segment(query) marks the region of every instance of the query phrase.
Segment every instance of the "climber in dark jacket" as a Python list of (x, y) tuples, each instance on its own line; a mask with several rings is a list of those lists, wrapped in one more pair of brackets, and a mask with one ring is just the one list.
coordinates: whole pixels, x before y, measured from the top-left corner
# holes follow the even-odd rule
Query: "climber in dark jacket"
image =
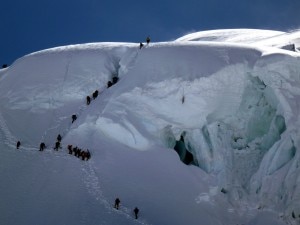
[(16, 147), (18, 150), (21, 144), (21, 142), (19, 141), (17, 141)]
[(61, 148), (60, 142), (58, 140), (55, 144), (55, 148), (54, 148), (57, 152), (59, 148)]
[(88, 149), (87, 148), (86, 155), (87, 160), (89, 160), (91, 157), (91, 155)]
[(77, 118), (77, 117), (74, 113), (72, 116), (72, 124)]
[(108, 81), (107, 84), (107, 88), (111, 87), (113, 84), (111, 81)]
[(118, 82), (119, 78), (117, 77), (113, 77), (112, 79), (112, 83), (115, 84)]
[(89, 95), (88, 97), (87, 95), (86, 100), (87, 105), (89, 105), (91, 101), (91, 99)]
[(69, 151), (69, 154), (72, 154), (73, 152), (73, 150), (72, 145), (68, 145), (68, 147), (67, 147)]
[(46, 146), (44, 142), (43, 141), (40, 145), (40, 150), (38, 151), (43, 151), (46, 147)]
[(133, 211), (135, 215), (135, 219), (138, 219), (138, 216), (139, 210), (136, 206), (135, 209)]
[(57, 136), (57, 141), (60, 142), (61, 142), (62, 138), (60, 134)]
[(92, 97), (93, 95), (93, 99), (96, 99), (98, 95), (98, 94), (99, 93), (97, 89), (93, 94)]
[(121, 199), (117, 198), (116, 197), (115, 202), (114, 208), (119, 209), (120, 200)]

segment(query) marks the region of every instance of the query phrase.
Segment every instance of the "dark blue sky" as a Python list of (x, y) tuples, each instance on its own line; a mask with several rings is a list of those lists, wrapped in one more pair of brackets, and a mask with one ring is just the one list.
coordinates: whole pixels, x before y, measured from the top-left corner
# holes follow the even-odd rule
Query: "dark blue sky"
[(150, 35), (153, 42), (172, 40), (190, 32), (205, 30), (231, 28), (255, 28), (279, 30), (286, 31), (300, 28), (300, 0), (184, 0), (154, 0), (150, 1), (136, 0), (74, 0), (70, 1), (62, 0), (6, 0), (1, 2), (0, 17), (0, 64), (10, 64), (18, 58), (26, 54), (43, 49), (64, 45), (92, 42), (139, 42), (144, 41), (146, 36)]

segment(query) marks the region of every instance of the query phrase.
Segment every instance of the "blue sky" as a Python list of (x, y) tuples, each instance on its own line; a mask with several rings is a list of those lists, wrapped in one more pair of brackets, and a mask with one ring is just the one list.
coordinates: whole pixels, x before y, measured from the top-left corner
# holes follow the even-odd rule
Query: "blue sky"
[(35, 51), (63, 45), (93, 42), (139, 42), (144, 41), (146, 36), (150, 35), (153, 42), (166, 41), (172, 40), (191, 32), (205, 30), (231, 28), (256, 28), (286, 31), (300, 28), (300, 0), (182, 0), (158, 0), (147, 1), (139, 0), (74, 0), (70, 1), (62, 0), (7, 0), (1, 2), (0, 17), (0, 64), (11, 64), (18, 58)]

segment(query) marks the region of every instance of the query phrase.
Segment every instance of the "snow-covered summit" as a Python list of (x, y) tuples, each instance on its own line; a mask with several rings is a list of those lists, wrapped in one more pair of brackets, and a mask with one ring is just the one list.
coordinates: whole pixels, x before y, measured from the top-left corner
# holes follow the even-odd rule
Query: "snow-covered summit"
[[(66, 146), (70, 144), (91, 150), (93, 158), (81, 170), (88, 174), (89, 179), (82, 175), (93, 203), (78, 220), (84, 221), (77, 224), (96, 224), (85, 215), (96, 210), (95, 205), (108, 214), (112, 213), (107, 202), (113, 198), (114, 190), (133, 203), (131, 189), (138, 191), (139, 203), (146, 211), (140, 224), (200, 224), (225, 224), (236, 223), (253, 224), (267, 222), (281, 224), (283, 220), (297, 225), (300, 206), (299, 154), (300, 140), (299, 136), (300, 116), (300, 54), (296, 51), (284, 50), (283, 46), (294, 44), (298, 47), (299, 32), (288, 33), (273, 31), (240, 29), (199, 32), (182, 37), (173, 42), (151, 43), (140, 49), (136, 43), (96, 43), (58, 47), (30, 54), (18, 60), (10, 67), (0, 71), (0, 138), (4, 148), (11, 150), (3, 153), (10, 157), (17, 140), (21, 141), (24, 154), (48, 154), (47, 158), (54, 154), (59, 158), (64, 157), (70, 167), (74, 167), (72, 159), (68, 157)], [(104, 217), (98, 224), (114, 224), (109, 221), (132, 225), (127, 207), (116, 219), (112, 215)], [(62, 144), (65, 154), (53, 153), (52, 147), (58, 134), (63, 136)], [(86, 100), (96, 89), (100, 95), (87, 106)], [(36, 150), (40, 142), (45, 142), (49, 149), (41, 153)], [(119, 81), (108, 89), (106, 83), (117, 76)], [(33, 183), (33, 191), (41, 190), (38, 181)], [(79, 118), (72, 124), (71, 117), (74, 113)], [(8, 215), (5, 219), (9, 224), (14, 224)], [(79, 192), (83, 192), (82, 184), (77, 180), (79, 187)], [(69, 178), (62, 176), (62, 183), (67, 182)], [(58, 168), (66, 168), (64, 164), (57, 163)], [(0, 157), (4, 165), (8, 165), (4, 158)], [(29, 225), (40, 220), (31, 219)], [(43, 170), (43, 165), (37, 164), (38, 169)], [(180, 160), (191, 165), (186, 166)], [(16, 185), (17, 181), (8, 184)], [(124, 188), (116, 188), (119, 184)], [(0, 173), (5, 178), (5, 173)]]

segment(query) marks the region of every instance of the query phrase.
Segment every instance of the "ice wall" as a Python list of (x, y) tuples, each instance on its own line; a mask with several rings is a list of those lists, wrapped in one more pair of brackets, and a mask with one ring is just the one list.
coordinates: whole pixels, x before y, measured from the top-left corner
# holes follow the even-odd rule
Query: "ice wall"
[(297, 224), (299, 220), (299, 150), (299, 83), (299, 60), (292, 57), (268, 57), (259, 59), (255, 67), (244, 76), (243, 94), (238, 108), (232, 115), (219, 118), (209, 115), (208, 123), (198, 129), (184, 129), (186, 134), (185, 139), (186, 146), (194, 155), (200, 167), (209, 173), (218, 174), (220, 187), (223, 187), (230, 201), (235, 205), (237, 199), (249, 202), (249, 198), (257, 199), (254, 204), (259, 208), (271, 207), (284, 212), (283, 218), (291, 224)]

